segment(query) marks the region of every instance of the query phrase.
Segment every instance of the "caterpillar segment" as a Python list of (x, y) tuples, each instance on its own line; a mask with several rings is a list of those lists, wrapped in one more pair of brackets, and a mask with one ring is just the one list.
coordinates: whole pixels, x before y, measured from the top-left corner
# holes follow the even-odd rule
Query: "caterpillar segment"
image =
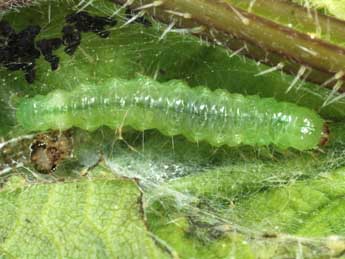
[(18, 122), (21, 126), (30, 131), (39, 131), (51, 129), (64, 130), (74, 127), (92, 131), (103, 125), (113, 128), (128, 126), (140, 131), (155, 129), (168, 136), (182, 135), (194, 142), (205, 141), (214, 146), (226, 145), (231, 146), (245, 145), (256, 146), (264, 146), (272, 144), (283, 149), (291, 147), (300, 150), (306, 150), (316, 148), (327, 143), (329, 132), (324, 120), (315, 111), (290, 103), (277, 101), (273, 98), (261, 98), (257, 96), (244, 96), (240, 94), (232, 94), (224, 90), (212, 91), (204, 87), (191, 88), (182, 81), (174, 80), (162, 83), (147, 77), (140, 76), (134, 80), (112, 79), (101, 85), (81, 85), (72, 91), (56, 90), (45, 96), (38, 96), (26, 99), (19, 104), (16, 115)]

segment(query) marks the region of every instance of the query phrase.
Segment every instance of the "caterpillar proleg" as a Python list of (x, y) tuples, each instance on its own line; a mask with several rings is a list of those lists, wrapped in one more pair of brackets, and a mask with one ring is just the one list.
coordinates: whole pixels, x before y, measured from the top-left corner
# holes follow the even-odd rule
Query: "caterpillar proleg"
[(224, 90), (212, 91), (204, 87), (190, 88), (184, 82), (176, 80), (161, 83), (147, 77), (140, 76), (133, 80), (111, 79), (101, 85), (83, 84), (71, 91), (56, 90), (45, 96), (38, 96), (26, 99), (19, 104), (16, 115), (18, 123), (28, 130), (35, 131), (55, 129), (65, 130), (74, 126), (88, 130), (94, 130), (103, 125), (113, 128), (128, 126), (140, 131), (148, 129), (156, 129), (167, 136), (182, 135), (194, 142), (205, 141), (214, 146), (226, 145), (230, 146), (245, 145), (260, 146), (273, 144), (284, 149), (290, 147), (300, 150), (312, 149), (325, 142), (326, 134), (324, 121), (315, 111), (286, 102), (278, 102), (272, 98), (261, 98), (257, 96), (245, 96), (238, 94), (232, 94)]

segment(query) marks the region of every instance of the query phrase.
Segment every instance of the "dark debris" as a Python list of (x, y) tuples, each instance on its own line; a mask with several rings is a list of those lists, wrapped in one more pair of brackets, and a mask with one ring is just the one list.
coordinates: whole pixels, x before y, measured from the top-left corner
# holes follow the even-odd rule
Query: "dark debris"
[(63, 27), (62, 34), (63, 32), (62, 41), (65, 46), (65, 50), (64, 48), (65, 53), (70, 54), (68, 55), (73, 55), (76, 50), (80, 44), (81, 42), (81, 33), (75, 27), (70, 25), (65, 25), (67, 26)]
[(117, 23), (117, 21), (108, 17), (92, 16), (86, 12), (77, 12), (79, 13), (74, 13), (67, 16), (66, 17), (66, 22), (70, 24), (73, 24), (78, 31), (83, 32), (93, 32), (99, 35), (100, 37), (105, 38), (109, 36), (110, 32), (105, 30), (105, 26), (115, 26)]
[(40, 26), (28, 26), (23, 30), (18, 33), (16, 33), (8, 23), (4, 21), (0, 21), (0, 64), (7, 68), (9, 70), (14, 71), (21, 70), (25, 72), (25, 77), (28, 83), (32, 83), (35, 78), (35, 67), (36, 59), (40, 57), (40, 52), (36, 49), (35, 44), (35, 37), (39, 34), (40, 30)]
[(17, 33), (7, 21), (0, 21), (0, 65), (11, 71), (24, 71), (26, 80), (29, 83), (33, 83), (36, 75), (35, 72), (36, 61), (42, 53), (46, 61), (50, 63), (52, 72), (59, 67), (59, 57), (52, 53), (59, 48), (63, 44), (65, 47), (64, 51), (72, 56), (80, 44), (82, 39), (81, 32), (94, 32), (102, 38), (105, 38), (109, 36), (110, 32), (105, 29), (106, 26), (115, 26), (118, 21), (106, 17), (92, 16), (86, 12), (81, 12), (68, 15), (66, 18), (67, 25), (63, 27), (61, 40), (60, 38), (44, 39), (35, 43), (35, 37), (39, 34), (41, 29), (39, 26), (31, 25), (27, 27), (23, 30)]
[(37, 42), (37, 45), (45, 59), (47, 61), (51, 64), (51, 68), (53, 72), (55, 70), (58, 68), (59, 62), (59, 57), (58, 57), (55, 55), (53, 55), (53, 51), (58, 49), (62, 44), (62, 40), (59, 38), (54, 38), (52, 39), (44, 39)]
[(31, 161), (34, 166), (39, 172), (44, 173), (49, 173), (53, 172), (60, 163), (71, 156), (72, 148), (72, 144), (71, 135), (69, 131), (63, 132), (54, 131), (46, 134), (41, 134), (37, 135), (31, 145)]
[(77, 48), (81, 42), (81, 32), (93, 32), (100, 36), (101, 38), (105, 38), (109, 36), (110, 32), (105, 29), (105, 26), (114, 26), (118, 23), (116, 20), (105, 17), (96, 16), (92, 16), (86, 12), (78, 12), (80, 13), (75, 13), (68, 15), (65, 19), (68, 24), (62, 29), (63, 35), (62, 39), (65, 46), (65, 52), (70, 55), (73, 55)]

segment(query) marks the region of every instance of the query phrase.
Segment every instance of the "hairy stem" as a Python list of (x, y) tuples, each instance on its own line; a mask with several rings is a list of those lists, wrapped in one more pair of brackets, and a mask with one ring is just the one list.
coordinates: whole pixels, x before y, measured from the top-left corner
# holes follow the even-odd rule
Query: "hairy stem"
[(180, 27), (189, 29), (192, 33), (201, 35), (209, 40), (234, 50), (239, 50), (243, 53), (263, 62), (278, 66), (288, 72), (296, 74), (300, 78), (307, 79), (344, 92), (343, 81), (345, 74), (345, 22), (304, 8), (289, 1), (279, 0), (258, 0), (254, 1), (248, 0), (241, 1), (233, 0), (164, 0), (157, 1), (147, 0), (116, 0), (114, 1), (137, 11), (143, 11), (166, 23), (170, 24), (169, 28)]

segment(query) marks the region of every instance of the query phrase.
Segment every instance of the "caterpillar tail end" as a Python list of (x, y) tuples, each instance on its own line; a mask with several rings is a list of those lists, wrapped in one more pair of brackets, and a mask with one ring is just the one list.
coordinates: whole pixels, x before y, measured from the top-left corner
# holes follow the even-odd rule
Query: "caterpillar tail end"
[(329, 126), (327, 122), (325, 122), (323, 126), (322, 136), (319, 143), (320, 146), (324, 146), (328, 144), (329, 143), (330, 135), (330, 130)]

